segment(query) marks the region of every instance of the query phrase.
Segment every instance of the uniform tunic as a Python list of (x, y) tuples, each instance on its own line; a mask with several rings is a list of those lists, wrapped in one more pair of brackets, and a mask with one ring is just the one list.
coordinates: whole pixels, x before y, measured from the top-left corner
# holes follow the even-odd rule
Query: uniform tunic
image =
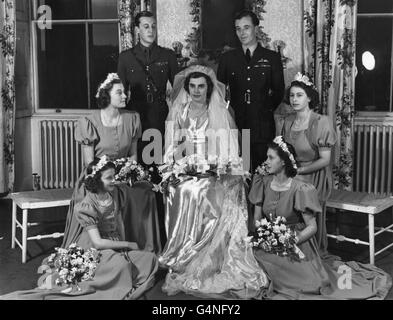
[[(132, 48), (125, 51), (120, 54), (118, 64), (118, 74), (124, 85), (126, 91), (130, 90), (131, 94), (131, 99), (127, 106), (127, 109), (136, 111), (140, 114), (143, 130), (154, 128), (159, 130), (163, 133), (165, 129), (165, 122), (168, 111), (168, 107), (166, 103), (166, 88), (168, 79), (173, 84), (174, 77), (178, 71), (178, 67), (175, 53), (172, 50), (158, 46), (154, 43), (149, 49), (139, 44)], [(154, 84), (152, 82), (146, 74), (147, 71), (150, 74)], [(145, 69), (143, 71), (142, 64)], [(156, 87), (156, 92), (153, 87)]]
[(224, 53), (219, 63), (217, 74), (218, 80), (229, 86), (230, 92), (230, 100), (235, 113), (235, 121), (239, 129), (250, 129), (251, 141), (251, 155), (253, 166), (258, 165), (266, 158), (266, 144), (274, 138), (275, 130), (273, 112), (280, 103), (284, 94), (284, 82), (282, 62), (279, 54), (273, 51), (263, 48), (258, 44), (249, 63), (247, 63), (246, 57), (241, 47)]

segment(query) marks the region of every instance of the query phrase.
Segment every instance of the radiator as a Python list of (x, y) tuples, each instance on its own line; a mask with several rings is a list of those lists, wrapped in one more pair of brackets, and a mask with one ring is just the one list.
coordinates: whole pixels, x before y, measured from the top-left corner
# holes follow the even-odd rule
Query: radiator
[(355, 124), (354, 141), (354, 148), (355, 152), (354, 157), (354, 190), (358, 191), (389, 195), (392, 195), (393, 187), (393, 126), (380, 124)]
[(82, 161), (81, 146), (75, 142), (74, 136), (76, 120), (40, 120), (41, 168), (41, 180), (42, 187), (46, 189), (59, 188), (73, 188), (82, 170)]

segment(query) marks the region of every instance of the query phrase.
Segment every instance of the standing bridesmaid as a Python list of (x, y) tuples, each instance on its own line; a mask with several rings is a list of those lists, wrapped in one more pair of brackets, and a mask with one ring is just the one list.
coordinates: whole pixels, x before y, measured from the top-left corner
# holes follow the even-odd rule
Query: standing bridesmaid
[(284, 121), (282, 128), (278, 128), (278, 132), (282, 135), (287, 142), (293, 146), (297, 155), (296, 159), (299, 165), (298, 174), (296, 178), (314, 185), (318, 192), (318, 197), (322, 207), (322, 214), (317, 216), (317, 228), (316, 239), (322, 254), (327, 252), (326, 209), (326, 202), (330, 195), (333, 185), (331, 168), (330, 164), (332, 150), (337, 140), (335, 131), (331, 122), (328, 116), (318, 114), (312, 110), (319, 104), (319, 96), (317, 91), (307, 76), (302, 75), (298, 73), (288, 89), (286, 93), (286, 99), (296, 113), (287, 116)]
[[(96, 97), (99, 108), (90, 115), (79, 119), (75, 134), (75, 140), (82, 145), (83, 161), (85, 168), (92, 161), (105, 155), (112, 159), (127, 157), (137, 160), (137, 142), (141, 135), (141, 124), (138, 112), (124, 110), (126, 103), (126, 98), (123, 85), (117, 74), (111, 73), (98, 89)], [(161, 251), (161, 247), (159, 231), (155, 195), (149, 182), (138, 182), (133, 186), (124, 185), (120, 186), (127, 198), (127, 204), (122, 212), (124, 223), (126, 240), (136, 242), (140, 249), (157, 253)], [(68, 214), (62, 247), (67, 247), (77, 239), (82, 231), (82, 228), (75, 217), (74, 208), (86, 195), (85, 187), (82, 181), (85, 175), (85, 169), (80, 176), (72, 198)]]

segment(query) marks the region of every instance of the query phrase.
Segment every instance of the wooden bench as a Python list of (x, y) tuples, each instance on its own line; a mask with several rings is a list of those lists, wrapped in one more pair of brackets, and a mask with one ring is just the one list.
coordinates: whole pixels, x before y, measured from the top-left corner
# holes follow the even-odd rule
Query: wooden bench
[[(56, 233), (41, 235), (36, 235), (31, 237), (27, 237), (27, 229), (31, 226), (37, 225), (37, 223), (28, 223), (28, 218), (29, 210), (34, 209), (49, 208), (65, 206), (69, 206), (72, 197), (73, 189), (50, 189), (46, 190), (32, 191), (14, 193), (10, 194), (8, 198), (12, 199), (12, 230), (11, 247), (15, 249), (15, 242), (22, 250), (22, 263), (26, 263), (27, 245), (27, 240), (40, 240), (46, 238), (58, 238), (63, 236), (63, 233)], [(18, 227), (22, 229), (22, 243), (20, 243), (16, 237), (16, 228)], [(17, 206), (23, 211), (22, 224), (17, 220)]]
[(393, 232), (393, 224), (382, 228), (375, 228), (374, 223), (374, 216), (389, 208), (393, 207), (393, 197), (373, 194), (362, 192), (355, 192), (339, 190), (333, 190), (331, 195), (326, 204), (327, 208), (333, 208), (339, 210), (343, 210), (356, 213), (363, 213), (368, 215), (368, 222), (369, 240), (368, 242), (357, 239), (349, 238), (339, 234), (337, 229), (337, 235), (328, 234), (328, 237), (333, 238), (339, 241), (346, 241), (369, 246), (370, 264), (375, 264), (375, 256), (376, 256), (389, 248), (393, 246), (393, 242), (383, 248), (377, 252), (375, 252), (375, 236), (376, 236), (384, 232)]

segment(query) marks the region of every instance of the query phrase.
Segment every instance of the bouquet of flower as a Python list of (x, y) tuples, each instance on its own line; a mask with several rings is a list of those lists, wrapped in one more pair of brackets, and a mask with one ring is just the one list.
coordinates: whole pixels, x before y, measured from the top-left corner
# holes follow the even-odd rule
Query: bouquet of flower
[(127, 182), (131, 186), (137, 181), (151, 181), (151, 176), (148, 171), (144, 167), (133, 160), (129, 157), (130, 158), (121, 158), (114, 161), (116, 167), (116, 171), (115, 180), (119, 182)]
[(56, 253), (53, 253), (48, 259), (48, 265), (56, 269), (60, 277), (56, 281), (56, 285), (78, 285), (79, 282), (84, 281), (91, 280), (94, 276), (101, 254), (95, 249), (84, 250), (83, 248), (79, 247), (75, 243), (70, 245), (68, 249), (60, 248), (56, 248)]
[(246, 239), (252, 246), (260, 248), (267, 252), (296, 259), (304, 259), (305, 256), (301, 250), (296, 245), (296, 233), (286, 225), (286, 218), (279, 216), (275, 219), (270, 218), (270, 221), (264, 218), (259, 221), (256, 221), (256, 230), (251, 236)]
[(184, 176), (189, 176), (197, 179), (200, 177), (205, 177), (210, 175), (219, 177), (224, 174), (241, 175), (246, 178), (249, 178), (249, 173), (243, 169), (243, 164), (241, 159), (224, 159), (217, 157), (210, 157), (206, 159), (205, 157), (197, 154), (193, 154), (182, 158), (176, 162), (174, 162), (162, 165), (158, 168), (162, 180), (159, 186), (161, 192), (166, 193), (169, 184), (175, 185), (180, 181), (179, 177)]
[(265, 176), (270, 174), (267, 169), (266, 166), (266, 162), (263, 162), (262, 164), (255, 169), (255, 173), (260, 175)]

